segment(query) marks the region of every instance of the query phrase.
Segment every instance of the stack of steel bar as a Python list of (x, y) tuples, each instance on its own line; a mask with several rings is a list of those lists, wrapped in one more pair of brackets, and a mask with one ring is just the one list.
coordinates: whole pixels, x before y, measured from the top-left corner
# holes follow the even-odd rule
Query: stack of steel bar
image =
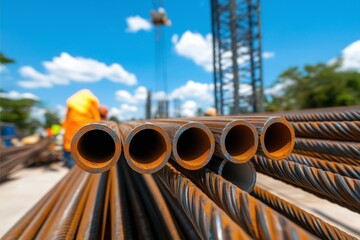
[[(290, 124), (283, 117), (269, 116), (233, 116), (227, 117), (180, 119), (164, 119), (130, 122), (118, 125), (112, 122), (97, 122), (86, 125), (77, 132), (71, 146), (74, 158), (78, 166), (85, 171), (99, 174), (87, 174), (76, 167), (14, 226), (3, 239), (54, 239), (60, 238), (73, 239), (111, 239), (137, 238), (158, 239), (170, 238), (179, 239), (293, 239), (336, 238), (350, 239), (354, 238), (335, 227), (258, 187), (254, 187), (256, 179), (256, 172), (251, 160), (256, 155), (254, 162), (259, 169), (259, 158), (279, 163), (290, 154), (295, 143), (294, 132)], [(349, 199), (344, 197), (341, 202), (346, 205)], [(253, 197), (249, 194), (254, 188)]]
[[(282, 161), (276, 161), (260, 156), (255, 156), (253, 161), (257, 170), (268, 175), (301, 188), (320, 197), (340, 205), (360, 214), (360, 106), (353, 107), (334, 108), (283, 113), (282, 116), (289, 120), (295, 131), (296, 138), (293, 153)], [(271, 200), (270, 193), (266, 193), (258, 188), (255, 188), (254, 195), (258, 198), (274, 207), (280, 209), (286, 215), (291, 215), (301, 222), (302, 215), (294, 215), (294, 211), (287, 208), (281, 203)]]
[(44, 159), (44, 157), (49, 157), (44, 155), (48, 152), (49, 147), (51, 144), (51, 139), (44, 139), (39, 142), (34, 144), (27, 145), (16, 147), (12, 147), (1, 150), (0, 155), (0, 181), (7, 179), (11, 173), (22, 167)]

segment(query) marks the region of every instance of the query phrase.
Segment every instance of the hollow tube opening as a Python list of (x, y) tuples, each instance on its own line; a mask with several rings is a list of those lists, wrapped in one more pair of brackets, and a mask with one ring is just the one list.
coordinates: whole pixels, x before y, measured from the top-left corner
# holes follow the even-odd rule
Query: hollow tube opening
[(255, 153), (257, 148), (254, 133), (251, 129), (251, 128), (245, 125), (236, 125), (231, 128), (228, 132), (225, 139), (225, 147), (227, 151), (230, 155), (233, 158), (237, 160), (250, 159)]
[(115, 153), (115, 144), (114, 140), (109, 133), (104, 131), (94, 129), (96, 130), (91, 130), (82, 135), (79, 140), (78, 145), (78, 151), (82, 158), (94, 164), (103, 164), (107, 163), (111, 161)]
[(144, 129), (135, 134), (131, 140), (129, 147), (129, 154), (131, 158), (135, 163), (141, 167), (146, 168), (153, 168), (160, 165), (164, 160), (167, 154), (167, 145), (165, 140), (162, 134), (157, 131), (153, 129)]
[(211, 143), (209, 137), (205, 131), (200, 128), (192, 127), (187, 129), (180, 135), (176, 146), (178, 154), (182, 161), (186, 161), (186, 164), (192, 166), (199, 166), (203, 164), (209, 157), (211, 147)]
[(252, 190), (255, 184), (256, 180), (256, 172), (249, 162), (242, 164), (236, 164), (232, 162), (228, 161), (226, 161), (221, 170), (220, 175), (225, 179), (229, 181), (243, 190), (249, 192)]
[(283, 123), (279, 122), (278, 122), (271, 124), (266, 130), (264, 138), (264, 143), (266, 150), (272, 157), (279, 158), (283, 157), (289, 154), (292, 150), (292, 143), (293, 141), (291, 131), (289, 127)]

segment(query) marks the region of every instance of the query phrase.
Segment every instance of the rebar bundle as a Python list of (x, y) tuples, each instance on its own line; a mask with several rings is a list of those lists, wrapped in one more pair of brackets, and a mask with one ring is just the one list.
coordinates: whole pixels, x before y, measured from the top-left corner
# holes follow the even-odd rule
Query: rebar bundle
[[(203, 191), (216, 203), (238, 224), (253, 238), (258, 239), (287, 239), (291, 236), (294, 238), (312, 239), (312, 235), (311, 235), (266, 206), (262, 204), (247, 193), (241, 190), (231, 183), (225, 180), (219, 176), (206, 169), (197, 171), (193, 173), (190, 171), (182, 169), (182, 172)], [(183, 176), (180, 172), (170, 165), (169, 164), (157, 173), (167, 183), (173, 185), (172, 188), (177, 189), (181, 189), (185, 187), (189, 180)], [(178, 197), (185, 199), (189, 197), (183, 194)]]
[(296, 138), (295, 145), (295, 150), (304, 150), (306, 151), (317, 152), (320, 156), (322, 152), (327, 155), (331, 155), (349, 158), (354, 160), (354, 161), (360, 163), (360, 143), (346, 142), (338, 141), (324, 140), (316, 139), (300, 138)]
[(39, 142), (34, 144), (17, 147), (13, 147), (6, 149), (2, 149), (0, 153), (0, 182), (4, 180), (12, 173), (18, 169), (25, 165), (29, 165), (33, 163), (37, 162), (39, 157), (43, 157), (45, 156), (40, 156), (48, 150), (51, 144), (51, 139), (44, 139)]
[(336, 140), (353, 141), (360, 142), (360, 121), (344, 121), (340, 122), (332, 121), (327, 122), (292, 122), (291, 124), (295, 131), (295, 135), (298, 137), (302, 137), (315, 138)]
[(285, 160), (294, 162), (312, 167), (313, 167), (326, 171), (339, 174), (348, 177), (358, 179), (360, 179), (360, 167), (355, 165), (343, 164), (326, 160), (324, 160), (304, 155), (296, 154), (293, 153), (288, 157)]
[(321, 121), (360, 121), (360, 106), (356, 106), (352, 107), (343, 107), (333, 108), (317, 109), (313, 109), (298, 111), (281, 113), (277, 113), (277, 115), (281, 115), (287, 119), (288, 121), (297, 122)]
[(282, 161), (276, 161), (259, 156), (255, 156), (253, 160), (257, 170), (263, 173), (302, 188), (308, 191), (316, 194), (331, 201), (339, 204), (356, 212), (360, 212), (360, 180), (343, 176), (304, 165), (284, 160)]
[(327, 223), (321, 219), (307, 212), (293, 204), (285, 200), (258, 186), (256, 186), (251, 194), (255, 197), (279, 212), (283, 214), (290, 219), (321, 239), (331, 239), (335, 240), (340, 239), (356, 239), (356, 238)]

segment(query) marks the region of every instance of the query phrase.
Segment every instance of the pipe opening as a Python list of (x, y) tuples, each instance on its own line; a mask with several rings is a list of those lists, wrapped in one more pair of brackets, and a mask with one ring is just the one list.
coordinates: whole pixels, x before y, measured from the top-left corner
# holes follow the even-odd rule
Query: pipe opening
[(199, 166), (203, 164), (209, 157), (211, 147), (211, 143), (209, 137), (205, 131), (199, 128), (193, 127), (187, 129), (180, 135), (176, 146), (178, 154), (182, 161), (186, 161), (188, 165)]
[(291, 131), (288, 126), (283, 123), (279, 122), (278, 122), (271, 124), (266, 130), (264, 138), (264, 144), (266, 149), (271, 156), (271, 157), (280, 158), (285, 156), (289, 154), (292, 150), (292, 143), (293, 139), (292, 138)]
[(111, 135), (104, 131), (100, 130), (91, 130), (82, 135), (79, 140), (78, 145), (78, 151), (82, 158), (89, 162), (97, 164), (101, 164), (109, 162), (113, 157), (115, 153), (115, 144), (114, 140)]
[(255, 153), (257, 148), (254, 133), (248, 126), (244, 125), (236, 125), (231, 128), (228, 132), (225, 138), (225, 146), (226, 150), (230, 155), (233, 158), (237, 160), (247, 160), (251, 158)]
[(256, 172), (254, 168), (252, 168), (250, 163), (238, 164), (228, 161), (226, 161), (226, 162), (222, 168), (220, 174), (223, 178), (229, 181), (243, 190), (249, 192), (252, 190), (255, 184), (256, 178)]
[[(139, 165), (143, 166), (142, 167), (153, 168), (160, 165), (164, 160), (167, 154), (167, 147), (166, 142), (162, 134), (157, 131), (153, 129), (144, 129), (135, 134), (131, 140), (129, 147), (129, 153), (132, 160)], [(145, 167), (144, 165), (149, 165)]]

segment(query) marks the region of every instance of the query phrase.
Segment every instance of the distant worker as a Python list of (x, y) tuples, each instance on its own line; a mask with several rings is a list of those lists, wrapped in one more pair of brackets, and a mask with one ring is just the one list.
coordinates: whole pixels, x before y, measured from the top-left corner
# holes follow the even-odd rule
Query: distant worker
[(210, 107), (205, 111), (204, 115), (207, 116), (216, 116), (217, 115), (216, 110), (215, 108), (211, 107)]
[(161, 7), (160, 6), (156, 12), (156, 10), (152, 10), (151, 13), (152, 19), (152, 23), (156, 26), (160, 26), (164, 25), (169, 26), (171, 25), (171, 21), (168, 18), (165, 9)]
[(66, 117), (63, 123), (64, 135), (64, 167), (72, 168), (75, 164), (70, 151), (70, 147), (72, 139), (78, 129), (79, 129), (86, 124), (94, 121), (98, 121), (102, 119), (106, 119), (108, 110), (105, 106), (99, 104), (99, 100), (89, 89), (84, 89), (77, 92), (73, 95), (67, 99), (67, 108)]

